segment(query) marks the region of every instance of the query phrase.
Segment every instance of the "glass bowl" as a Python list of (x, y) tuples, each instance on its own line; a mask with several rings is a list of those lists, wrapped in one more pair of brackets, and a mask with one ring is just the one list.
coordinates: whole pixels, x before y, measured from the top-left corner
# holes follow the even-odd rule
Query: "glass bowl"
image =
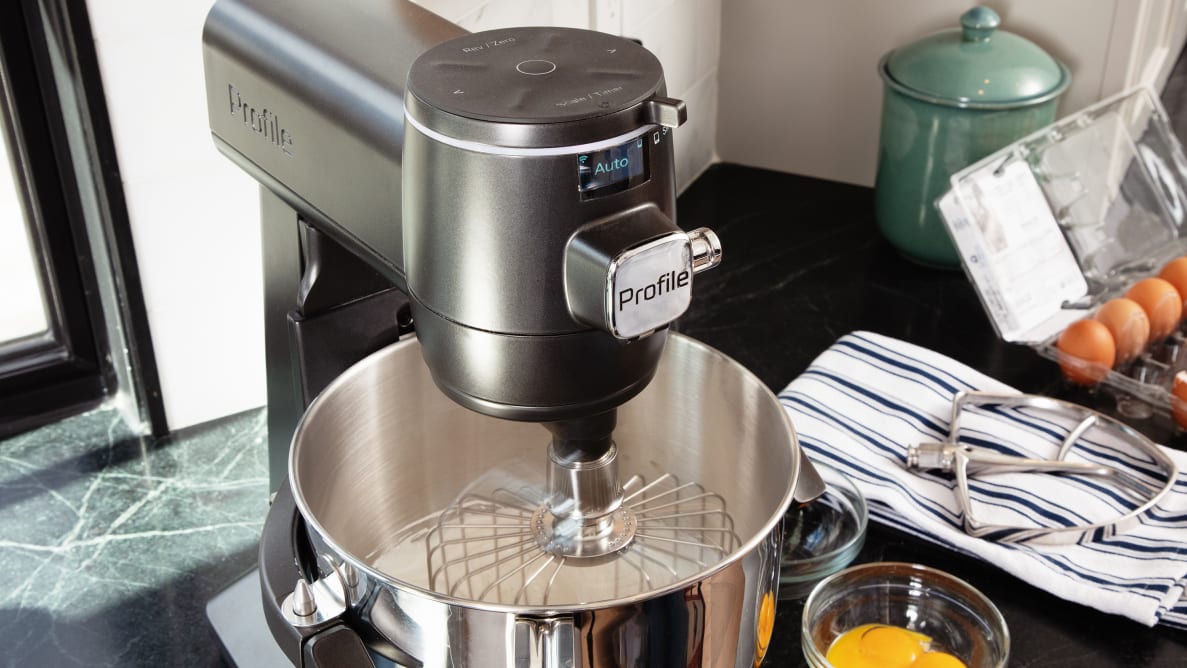
[(813, 462), (826, 485), (825, 492), (818, 498), (802, 507), (789, 509), (784, 518), (784, 537), (780, 560), (779, 599), (784, 600), (802, 599), (808, 595), (817, 582), (849, 565), (860, 551), (864, 543), (868, 521), (867, 507), (863, 496), (851, 479), (836, 469)]
[(855, 566), (835, 574), (817, 585), (806, 602), (802, 619), (801, 642), (804, 655), (809, 665), (822, 668), (830, 666), (825, 657), (832, 643), (846, 631), (865, 624), (885, 624), (904, 628), (930, 637), (933, 648), (955, 655), (969, 668), (995, 668), (1006, 666), (1010, 644), (1007, 626), (998, 609), (980, 592), (962, 580), (941, 571), (917, 564), (881, 562)]

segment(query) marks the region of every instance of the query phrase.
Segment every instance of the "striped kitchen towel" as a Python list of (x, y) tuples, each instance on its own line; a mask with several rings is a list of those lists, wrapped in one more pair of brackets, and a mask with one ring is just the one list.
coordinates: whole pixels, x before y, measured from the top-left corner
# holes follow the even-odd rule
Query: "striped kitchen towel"
[[(1151, 625), (1161, 623), (1187, 629), (1187, 472), (1187, 453), (1168, 451), (1181, 470), (1173, 490), (1130, 531), (1098, 540), (1068, 545), (1001, 544), (966, 535), (951, 475), (909, 471), (904, 464), (908, 445), (947, 440), (953, 396), (963, 389), (1015, 394), (1014, 389), (935, 352), (873, 333), (858, 332), (842, 337), (779, 395), (810, 458), (841, 470), (854, 479), (867, 499), (872, 520), (994, 564), (1024, 581), (1063, 598)], [(1100, 479), (1029, 473), (1014, 473), (973, 478), (974, 515), (992, 522), (1009, 525), (1071, 526), (1118, 516), (1132, 501)], [(1051, 457), (1074, 423), (1029, 409), (996, 407), (962, 418), (961, 438), (1011, 455)], [(1106, 462), (1142, 480), (1158, 483), (1158, 468), (1107, 431), (1090, 431), (1071, 457)]]

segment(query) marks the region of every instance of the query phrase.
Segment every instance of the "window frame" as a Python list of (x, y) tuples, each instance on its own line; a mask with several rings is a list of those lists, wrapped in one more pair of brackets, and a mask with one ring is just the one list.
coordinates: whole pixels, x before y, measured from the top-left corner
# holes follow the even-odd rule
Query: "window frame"
[[(157, 435), (167, 430), (114, 146), (85, 3), (68, 0), (18, 0), (0, 3), (0, 112), (0, 131), (5, 132), (13, 160), (17, 190), (23, 205), (47, 309), (48, 332), (0, 344), (0, 438), (97, 406), (121, 390), (121, 376), (112, 362), (109, 318), (119, 318), (124, 340), (115, 343), (126, 347), (130, 376), (141, 425)], [(109, 283), (117, 289), (120, 313), (105, 313), (93, 254), (94, 230), (101, 229), (113, 274)], [(90, 188), (101, 225), (89, 233), (82, 189)], [(63, 99), (58, 91), (77, 91), (77, 99)], [(78, 123), (82, 132), (68, 132), (68, 122)], [(64, 87), (59, 77), (68, 77), (70, 86)]]

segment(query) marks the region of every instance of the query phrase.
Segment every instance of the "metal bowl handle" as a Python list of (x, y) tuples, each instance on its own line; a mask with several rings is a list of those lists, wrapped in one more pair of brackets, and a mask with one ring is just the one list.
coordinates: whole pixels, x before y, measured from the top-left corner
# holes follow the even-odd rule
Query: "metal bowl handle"
[(513, 642), (513, 665), (519, 668), (559, 668), (576, 665), (579, 654), (575, 624), (572, 616), (564, 616), (540, 618), (525, 616), (517, 616), (514, 623)]

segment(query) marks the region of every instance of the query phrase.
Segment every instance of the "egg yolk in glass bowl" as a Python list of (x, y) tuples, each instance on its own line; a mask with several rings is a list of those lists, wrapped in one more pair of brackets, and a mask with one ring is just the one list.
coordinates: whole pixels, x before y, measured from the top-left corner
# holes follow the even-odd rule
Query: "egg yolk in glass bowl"
[(836, 639), (827, 652), (826, 659), (835, 668), (968, 668), (961, 660), (950, 654), (934, 649), (932, 639), (926, 635), (895, 626), (880, 624), (866, 624), (851, 629)]

